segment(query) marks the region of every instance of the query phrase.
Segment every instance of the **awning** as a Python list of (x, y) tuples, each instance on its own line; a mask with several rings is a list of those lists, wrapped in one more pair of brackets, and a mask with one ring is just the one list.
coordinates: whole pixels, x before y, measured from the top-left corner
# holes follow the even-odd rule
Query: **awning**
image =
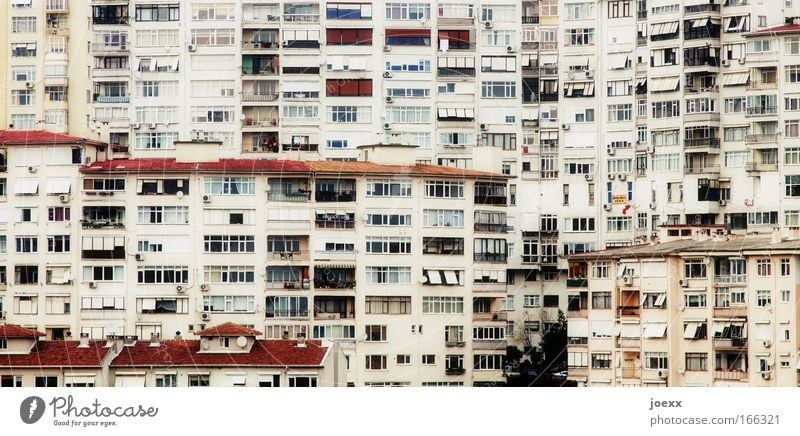
[(19, 179), (15, 181), (15, 186), (14, 193), (17, 195), (34, 195), (38, 194), (39, 183), (38, 179)]
[(569, 319), (567, 323), (567, 329), (568, 337), (588, 337), (588, 319)]
[(538, 109), (523, 109), (522, 112), (522, 120), (538, 120), (539, 118), (539, 113)]
[(556, 54), (542, 54), (540, 57), (540, 65), (556, 65), (558, 61), (558, 55)]
[(365, 71), (367, 68), (367, 56), (355, 56), (353, 57), (349, 57), (349, 61), (348, 68), (351, 71)]
[(323, 263), (315, 263), (315, 270), (328, 269), (355, 269), (357, 265), (346, 263), (329, 263), (331, 264)]
[(664, 305), (666, 298), (666, 293), (662, 293), (656, 298), (655, 305), (656, 307), (660, 307)]
[(156, 306), (156, 300), (153, 298), (145, 298), (143, 299), (142, 300), (142, 305), (141, 309), (144, 310), (155, 310)]
[(611, 337), (614, 332), (614, 328), (613, 321), (608, 321), (594, 320), (591, 325), (592, 331), (592, 337)]
[(594, 94), (594, 82), (566, 82), (565, 85), (565, 96), (570, 96), (574, 95), (575, 91), (581, 91), (583, 96), (589, 96)]
[(679, 75), (674, 77), (668, 77), (652, 78), (649, 88), (650, 92), (663, 92), (674, 91), (678, 89), (680, 81)]
[(666, 34), (672, 34), (678, 32), (679, 22), (675, 21), (674, 22), (656, 23), (651, 26), (651, 36), (654, 36)]
[(71, 190), (71, 179), (67, 178), (47, 178), (47, 194), (69, 194)]
[(438, 118), (474, 119), (474, 108), (438, 108)]
[(613, 53), (607, 55), (607, 61), (610, 69), (612, 70), (625, 69), (628, 65), (630, 57), (630, 53)]
[(647, 77), (638, 77), (637, 79), (636, 86), (638, 87), (645, 86), (647, 83)]
[(666, 336), (667, 323), (645, 323), (644, 325), (643, 338), (661, 338)]
[(640, 338), (641, 334), (640, 325), (637, 323), (620, 323), (620, 336), (623, 338)]
[(684, 339), (694, 339), (700, 326), (700, 322), (688, 322), (685, 327), (684, 335)]
[(748, 16), (747, 15), (743, 16), (726, 17), (727, 22), (725, 32), (738, 32), (743, 30), (748, 20)]
[(745, 85), (749, 82), (750, 73), (746, 71), (744, 72), (728, 73), (723, 75), (723, 80), (722, 84), (725, 86), (740, 86)]
[(456, 271), (452, 270), (443, 270), (444, 280), (446, 284), (451, 285), (458, 285), (459, 283)]
[(429, 270), (427, 271), (428, 283), (434, 285), (438, 285), (442, 284), (442, 280), (441, 275), (439, 270)]
[(703, 27), (707, 25), (709, 20), (708, 18), (699, 18), (701, 19), (692, 20), (692, 27), (694, 28)]
[(64, 378), (64, 385), (85, 384), (95, 384), (95, 375), (65, 375)]
[(145, 387), (145, 376), (123, 375), (117, 375), (115, 381), (115, 387)]
[(232, 386), (244, 386), (246, 383), (246, 374), (227, 374), (227, 376)]

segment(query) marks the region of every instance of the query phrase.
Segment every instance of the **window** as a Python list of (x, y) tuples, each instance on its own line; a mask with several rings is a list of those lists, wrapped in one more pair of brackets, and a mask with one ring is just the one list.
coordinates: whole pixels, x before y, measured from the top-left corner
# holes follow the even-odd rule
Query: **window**
[(757, 276), (762, 277), (766, 277), (771, 276), (771, 268), (772, 264), (771, 259), (756, 259), (757, 272)]
[(632, 217), (629, 216), (625, 217), (613, 216), (615, 217), (607, 217), (607, 232), (627, 232), (632, 230)]
[(630, 121), (632, 118), (632, 104), (612, 104), (608, 106), (608, 122), (615, 122)]
[(611, 369), (611, 353), (591, 353), (591, 363), (593, 369)]
[(427, 254), (464, 255), (464, 239), (462, 238), (425, 237), (423, 239), (423, 248), (422, 253)]
[(23, 376), (5, 375), (0, 376), (0, 387), (23, 387)]
[(611, 309), (611, 292), (592, 292), (592, 309)]
[(378, 236), (368, 236), (366, 239), (366, 252), (373, 254), (411, 254), (411, 237)]
[(36, 33), (36, 17), (12, 17), (12, 24), (11, 33)]
[(478, 370), (503, 370), (503, 355), (485, 355), (475, 354), (473, 357), (473, 369)]
[(516, 98), (516, 82), (488, 82), (484, 81), (481, 86), (482, 98)]
[(644, 292), (643, 296), (642, 305), (643, 309), (662, 309), (666, 308), (666, 292)]
[(100, 296), (95, 296), (91, 297), (81, 297), (81, 311), (121, 311), (125, 310), (124, 303), (124, 297)]
[(206, 265), (204, 268), (204, 280), (209, 283), (255, 283), (255, 274), (253, 266), (239, 266), (217, 265)]
[(507, 257), (507, 241), (502, 239), (474, 238), (474, 248), (473, 253), (475, 261), (494, 262), (505, 262)]
[(423, 301), (422, 310), (424, 314), (451, 314), (464, 313), (464, 306), (463, 297), (423, 297)]
[(138, 268), (137, 275), (137, 283), (142, 284), (171, 284), (188, 283), (189, 274), (189, 270), (188, 266), (144, 266)]
[(387, 369), (387, 355), (365, 355), (365, 369), (370, 371), (385, 370)]
[(38, 236), (15, 236), (16, 244), (16, 253), (34, 253), (38, 252)]
[(255, 296), (229, 296), (203, 296), (203, 311), (206, 312), (231, 313), (255, 313)]
[(684, 277), (692, 279), (706, 278), (707, 271), (707, 267), (703, 259), (688, 259), (684, 261)]
[(217, 177), (205, 177), (204, 182), (205, 194), (220, 195), (255, 195), (255, 177)]
[(317, 387), (318, 380), (316, 376), (311, 376), (303, 375), (305, 376), (297, 375), (288, 375), (288, 381), (289, 387)]
[(177, 374), (156, 374), (156, 382), (155, 387), (177, 387)]
[(544, 307), (547, 308), (558, 308), (559, 306), (559, 296), (557, 295), (545, 295), (543, 298)]
[(35, 387), (58, 387), (58, 376), (35, 376)]
[(70, 252), (70, 235), (53, 235), (51, 236), (47, 236), (47, 244), (49, 253), (66, 253)]
[(423, 212), (423, 226), (428, 227), (464, 227), (464, 210), (434, 209), (425, 209)]
[(104, 266), (98, 265), (96, 266), (83, 266), (83, 281), (89, 282), (90, 281), (120, 281), (124, 280), (124, 266)]
[(14, 106), (28, 106), (33, 104), (34, 98), (34, 91), (30, 90), (12, 90), (12, 99), (11, 104)]
[(221, 28), (217, 29), (191, 29), (191, 44), (198, 46), (229, 46), (234, 44), (235, 38), (235, 29)]
[(565, 30), (565, 46), (585, 46), (594, 44), (595, 28), (578, 28), (576, 29), (569, 29)]
[(383, 325), (366, 325), (365, 327), (366, 341), (371, 342), (387, 342), (387, 326)]
[(383, 314), (387, 315), (410, 314), (411, 312), (411, 297), (389, 296), (365, 296), (365, 314)]
[(405, 354), (398, 354), (396, 357), (396, 361), (397, 365), (410, 365), (411, 363), (411, 355)]
[(254, 236), (244, 235), (204, 235), (204, 251), (208, 253), (252, 253), (255, 249), (255, 245)]
[(266, 306), (265, 310), (267, 318), (298, 317), (309, 317), (308, 302), (308, 297), (292, 296), (271, 296), (266, 298)]
[(189, 374), (188, 377), (188, 387), (206, 387), (210, 386), (210, 376), (207, 374)]
[(763, 308), (771, 306), (772, 296), (772, 290), (756, 290), (756, 301), (757, 307), (761, 307)]
[(235, 19), (235, 5), (231, 3), (222, 3), (200, 4), (192, 4), (192, 20), (197, 21), (231, 21)]
[(780, 302), (783, 303), (787, 303), (791, 302), (791, 291), (789, 290), (781, 290), (780, 293)]
[(366, 225), (375, 226), (411, 226), (411, 215), (403, 213), (367, 213)]
[(684, 306), (687, 308), (703, 308), (707, 307), (707, 299), (705, 293), (691, 292), (684, 292)]
[(422, 357), (422, 365), (435, 365), (436, 361), (436, 356), (432, 354), (424, 354), (420, 357)]
[(373, 284), (377, 284), (381, 283), (386, 284), (411, 284), (411, 267), (377, 266), (366, 266), (366, 277), (367, 283)]
[(780, 273), (781, 277), (787, 277), (791, 275), (791, 259), (789, 258), (784, 258), (780, 259)]
[(708, 353), (685, 353), (685, 367), (687, 371), (706, 371), (708, 368), (707, 364), (708, 358)]
[(405, 181), (401, 180), (397, 181), (387, 180), (367, 180), (367, 196), (372, 196), (411, 197), (411, 181)]
[(188, 206), (140, 206), (138, 209), (138, 224), (189, 224), (189, 210)]
[(668, 369), (668, 360), (667, 353), (663, 352), (644, 352), (645, 369)]

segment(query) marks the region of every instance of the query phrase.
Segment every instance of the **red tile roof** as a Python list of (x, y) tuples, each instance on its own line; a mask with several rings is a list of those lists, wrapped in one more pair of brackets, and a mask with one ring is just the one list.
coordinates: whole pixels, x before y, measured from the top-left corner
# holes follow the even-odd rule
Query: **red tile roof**
[(257, 336), (262, 334), (262, 332), (249, 328), (239, 324), (230, 322), (210, 327), (198, 332), (195, 332), (195, 335), (200, 336)]
[(149, 341), (139, 341), (133, 346), (123, 347), (118, 356), (114, 358), (111, 367), (150, 367), (154, 366), (212, 367), (283, 367), (288, 366), (319, 367), (323, 365), (328, 348), (322, 347), (319, 341), (306, 341), (306, 347), (297, 347), (297, 340), (256, 340), (249, 353), (200, 352), (200, 340), (162, 340), (159, 347), (151, 347)]
[(36, 330), (27, 328), (18, 325), (5, 323), (0, 325), (0, 337), (13, 338), (34, 338), (40, 336), (45, 336), (45, 334)]
[(42, 130), (0, 130), (0, 144), (5, 145), (34, 145), (77, 144), (106, 145), (101, 142), (74, 136)]
[(99, 341), (90, 341), (88, 348), (79, 348), (79, 341), (38, 341), (29, 354), (0, 354), (0, 368), (11, 367), (99, 367), (111, 349), (104, 347), (105, 342)]
[(795, 33), (800, 32), (800, 25), (796, 24), (787, 24), (764, 29), (752, 33), (758, 35), (764, 34), (783, 33)]
[(173, 172), (195, 172), (204, 171), (240, 173), (266, 172), (277, 173), (287, 172), (292, 173), (298, 172), (307, 173), (308, 169), (302, 162), (296, 161), (272, 159), (222, 159), (218, 161), (198, 162), (178, 162), (173, 158), (153, 158), (149, 159), (121, 159), (97, 162), (81, 168), (81, 172), (88, 173), (102, 173)]
[(481, 171), (423, 164), (410, 165), (384, 165), (371, 162), (357, 161), (299, 161), (279, 159), (222, 159), (218, 161), (190, 162), (178, 162), (173, 158), (151, 158), (147, 159), (122, 159), (94, 162), (90, 165), (81, 168), (81, 172), (88, 173), (189, 172), (268, 173), (312, 174), (310, 173), (363, 175), (370, 174), (393, 175), (401, 174), (415, 176), (433, 176), (508, 179), (505, 175)]

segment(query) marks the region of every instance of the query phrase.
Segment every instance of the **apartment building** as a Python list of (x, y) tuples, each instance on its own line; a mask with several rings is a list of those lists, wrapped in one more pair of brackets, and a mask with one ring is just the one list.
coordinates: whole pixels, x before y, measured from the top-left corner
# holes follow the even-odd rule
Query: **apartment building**
[(91, 132), (87, 127), (89, 116), (90, 59), (85, 44), (86, 18), (90, 13), (89, 2), (62, 0), (7, 0), (0, 8), (0, 30), (5, 37), (0, 52), (0, 59), (6, 70), (0, 79), (0, 121), (3, 129), (8, 128), (24, 130), (45, 129), (50, 131), (88, 136)]
[(662, 227), (661, 234), (666, 242), (574, 255), (572, 261), (589, 270), (587, 290), (570, 295), (568, 346), (569, 378), (585, 386), (798, 386), (797, 319), (797, 294), (798, 240), (782, 238), (778, 232), (772, 236), (729, 237), (721, 226), (695, 227), (678, 225)]
[(303, 338), (270, 340), (255, 339), (263, 333), (240, 325), (227, 323), (196, 332), (200, 340), (186, 339), (179, 336), (170, 340), (163, 340), (156, 334), (146, 341), (134, 336), (109, 336), (105, 341), (91, 340), (87, 334), (80, 334), (80, 340), (39, 340), (45, 333), (13, 324), (0, 324), (0, 387), (235, 387), (330, 387), (345, 386), (345, 370), (343, 357), (337, 345), (330, 341), (307, 341)]
[[(116, 154), (110, 147), (91, 141), (72, 147), (75, 138), (44, 132), (3, 131), (8, 173), (16, 191), (8, 194), (2, 211), (13, 245), (3, 244), (6, 263), (0, 306), (6, 321), (45, 331), (48, 339), (66, 339), (68, 331), (100, 341), (110, 335), (143, 338), (201, 331), (208, 325), (232, 322), (263, 331), (265, 339), (306, 337), (341, 341), (349, 365), (348, 380), (355, 385), (474, 385), (502, 383), (507, 339), (506, 229), (507, 175), (416, 163), (407, 146), (363, 146), (361, 161), (348, 162), (247, 159), (220, 159), (219, 142), (176, 142), (175, 158), (109, 159)], [(88, 165), (49, 160), (62, 149)], [(40, 145), (13, 146), (26, 137), (39, 137)]]

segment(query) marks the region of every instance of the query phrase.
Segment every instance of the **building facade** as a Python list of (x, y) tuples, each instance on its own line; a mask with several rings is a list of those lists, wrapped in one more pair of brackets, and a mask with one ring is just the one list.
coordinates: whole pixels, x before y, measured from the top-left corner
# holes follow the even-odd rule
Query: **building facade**
[(585, 266), (589, 272), (587, 290), (571, 295), (568, 316), (568, 377), (583, 386), (644, 386), (648, 387), (703, 386), (798, 386), (797, 321), (798, 241), (782, 239), (778, 233), (773, 236), (730, 237), (721, 227), (693, 228), (685, 226), (669, 226), (661, 231), (665, 242), (575, 255), (572, 261)]

